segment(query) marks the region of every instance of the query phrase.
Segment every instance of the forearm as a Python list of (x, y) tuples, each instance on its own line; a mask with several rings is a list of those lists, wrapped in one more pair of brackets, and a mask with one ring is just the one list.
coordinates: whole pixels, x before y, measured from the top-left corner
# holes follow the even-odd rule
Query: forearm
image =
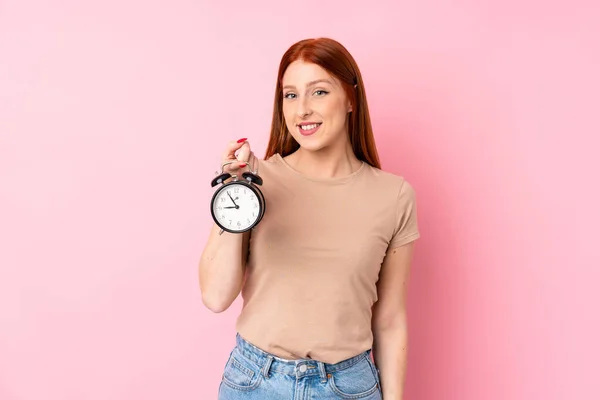
[(407, 363), (408, 338), (407, 325), (403, 323), (392, 327), (388, 327), (380, 329), (374, 329), (374, 338), (373, 353), (375, 362), (380, 372), (381, 380), (381, 386), (383, 394), (383, 400), (402, 400)]
[(243, 284), (245, 268), (245, 256), (248, 245), (248, 233), (240, 234), (233, 234), (226, 232), (219, 234), (220, 228), (214, 223), (209, 238), (203, 251), (199, 265), (199, 277), (203, 303), (213, 312), (221, 312), (226, 310), (237, 297)]

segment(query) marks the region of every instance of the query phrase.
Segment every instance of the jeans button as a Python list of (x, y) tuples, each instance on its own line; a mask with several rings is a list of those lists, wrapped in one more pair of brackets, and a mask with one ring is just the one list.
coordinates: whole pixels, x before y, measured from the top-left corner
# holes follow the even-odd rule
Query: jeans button
[(303, 373), (304, 372), (307, 370), (307, 366), (304, 364), (299, 367), (299, 371)]

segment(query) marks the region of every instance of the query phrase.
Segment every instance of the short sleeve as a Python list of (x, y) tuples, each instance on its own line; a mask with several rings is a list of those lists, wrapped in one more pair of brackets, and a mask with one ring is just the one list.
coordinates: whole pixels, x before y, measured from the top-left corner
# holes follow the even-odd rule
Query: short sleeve
[(396, 207), (397, 207), (395, 228), (391, 239), (387, 250), (402, 246), (415, 240), (420, 237), (417, 218), (416, 194), (414, 189), (411, 184), (404, 179), (399, 190)]

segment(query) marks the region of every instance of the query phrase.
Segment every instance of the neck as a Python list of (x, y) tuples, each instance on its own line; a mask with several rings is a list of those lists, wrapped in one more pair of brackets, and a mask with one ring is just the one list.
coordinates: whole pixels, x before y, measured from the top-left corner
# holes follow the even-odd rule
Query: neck
[(301, 147), (298, 150), (286, 157), (286, 160), (293, 168), (307, 176), (315, 178), (333, 178), (347, 176), (359, 169), (362, 163), (355, 155), (349, 141), (346, 141), (337, 147), (331, 146), (315, 151), (306, 150)]

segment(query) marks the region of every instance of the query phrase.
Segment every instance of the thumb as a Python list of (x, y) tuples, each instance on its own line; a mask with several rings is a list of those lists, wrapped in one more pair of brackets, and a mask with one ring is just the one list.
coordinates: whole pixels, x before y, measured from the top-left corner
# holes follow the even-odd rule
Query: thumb
[(250, 157), (252, 153), (250, 146), (248, 142), (245, 142), (239, 150), (236, 155), (237, 160), (241, 162), (246, 162), (247, 164), (250, 160)]

